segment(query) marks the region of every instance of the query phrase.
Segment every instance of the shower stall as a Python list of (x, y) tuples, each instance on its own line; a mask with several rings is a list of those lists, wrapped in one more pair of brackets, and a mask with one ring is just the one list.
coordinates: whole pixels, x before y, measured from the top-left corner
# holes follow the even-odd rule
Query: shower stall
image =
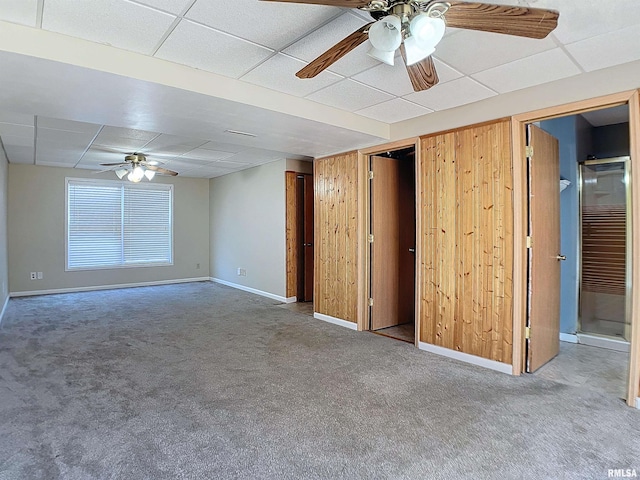
[(629, 157), (617, 157), (608, 159), (588, 160), (580, 163), (580, 280), (579, 303), (579, 333), (613, 338), (619, 340), (628, 341), (630, 333), (631, 241), (630, 191), (629, 184)]

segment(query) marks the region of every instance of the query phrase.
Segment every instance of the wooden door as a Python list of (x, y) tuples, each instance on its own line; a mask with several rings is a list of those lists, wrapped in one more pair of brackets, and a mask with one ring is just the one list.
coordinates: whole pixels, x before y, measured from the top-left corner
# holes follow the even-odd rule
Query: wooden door
[(303, 263), (304, 301), (308, 302), (313, 300), (314, 275), (314, 247), (313, 243), (314, 239), (314, 183), (312, 175), (304, 175), (303, 186), (303, 226), (302, 224), (304, 249), (303, 258)]
[(371, 232), (374, 237), (371, 252), (371, 296), (373, 300), (371, 311), (371, 331), (414, 321), (415, 301), (415, 182), (413, 161), (371, 156), (371, 168), (373, 175), (371, 182)]
[(534, 125), (529, 125), (528, 130), (529, 145), (534, 150), (529, 160), (529, 207), (531, 247), (529, 251), (529, 336), (527, 344), (527, 371), (532, 373), (557, 355), (559, 350), (560, 300), (560, 248), (559, 149), (558, 140)]

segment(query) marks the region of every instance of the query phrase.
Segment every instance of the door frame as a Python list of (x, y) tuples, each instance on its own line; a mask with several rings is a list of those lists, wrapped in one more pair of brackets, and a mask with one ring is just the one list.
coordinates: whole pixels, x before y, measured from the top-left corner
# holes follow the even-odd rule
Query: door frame
[[(368, 239), (370, 228), (370, 183), (368, 178), (369, 164), (369, 157), (375, 155), (414, 146), (415, 150), (415, 171), (416, 193), (415, 197), (416, 207), (416, 240), (421, 233), (419, 195), (421, 190), (420, 161), (420, 137), (414, 137), (368, 148), (358, 150), (358, 199), (360, 207), (358, 211), (358, 265), (358, 309), (357, 328), (359, 332), (369, 330), (370, 318), (370, 311), (368, 303), (370, 296), (370, 251)], [(422, 253), (417, 240), (415, 253), (416, 271), (414, 287), (415, 291), (415, 347), (419, 345), (420, 319), (420, 301), (421, 295), (419, 277), (419, 267), (422, 262)]]
[[(514, 284), (513, 301), (514, 314), (513, 335), (513, 375), (519, 375), (524, 371), (525, 351), (525, 327), (527, 319), (527, 251), (526, 244), (528, 217), (527, 210), (526, 139), (526, 125), (533, 122), (572, 115), (627, 104), (629, 108), (631, 175), (631, 190), (632, 228), (637, 228), (640, 224), (640, 90), (633, 90), (596, 98), (543, 109), (512, 116), (512, 141), (514, 192), (514, 263), (513, 280)], [(640, 233), (633, 232), (632, 251), (632, 293), (630, 319), (631, 323), (630, 354), (629, 362), (627, 404), (634, 407), (638, 401), (640, 386), (640, 255), (633, 255), (633, 252), (640, 252)], [(638, 168), (633, 168), (633, 159), (638, 163)]]

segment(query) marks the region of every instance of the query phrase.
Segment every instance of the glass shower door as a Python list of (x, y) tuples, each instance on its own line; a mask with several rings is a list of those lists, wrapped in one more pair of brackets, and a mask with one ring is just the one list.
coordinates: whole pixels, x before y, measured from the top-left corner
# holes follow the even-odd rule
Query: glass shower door
[(630, 218), (628, 214), (629, 199), (628, 178), (628, 165), (629, 157), (620, 157), (612, 159), (586, 161), (580, 165), (581, 195), (581, 260), (580, 283), (580, 332), (606, 336), (627, 340), (629, 332), (629, 301), (630, 271), (628, 267), (629, 251)]

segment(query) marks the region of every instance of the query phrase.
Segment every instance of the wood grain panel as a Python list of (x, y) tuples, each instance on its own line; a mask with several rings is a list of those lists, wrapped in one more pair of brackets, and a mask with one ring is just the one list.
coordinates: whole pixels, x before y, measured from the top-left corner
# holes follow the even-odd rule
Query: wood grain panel
[(420, 236), (420, 246), (423, 250), (420, 279), (421, 299), (421, 341), (506, 363), (512, 363), (513, 214), (510, 122), (507, 120), (421, 138), (420, 171), (422, 190), (420, 195), (422, 232)]
[(298, 243), (297, 214), (297, 193), (296, 189), (297, 173), (290, 171), (285, 171), (285, 206), (286, 266), (286, 297), (294, 297), (297, 293), (297, 276), (298, 262), (297, 247)]
[(350, 153), (319, 159), (314, 162), (315, 262), (314, 310), (318, 313), (357, 323), (358, 263), (358, 189), (357, 152)]

